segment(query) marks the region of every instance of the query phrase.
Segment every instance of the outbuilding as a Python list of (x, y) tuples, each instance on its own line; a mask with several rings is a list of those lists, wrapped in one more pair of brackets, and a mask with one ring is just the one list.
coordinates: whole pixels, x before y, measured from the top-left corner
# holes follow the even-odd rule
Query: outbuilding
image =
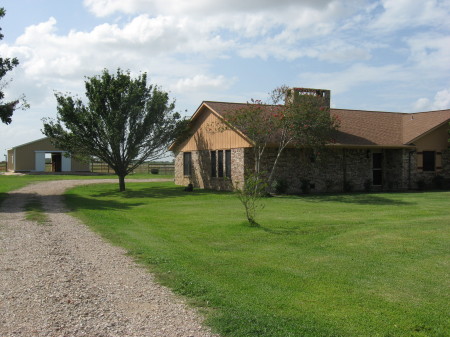
[[(90, 168), (89, 163), (85, 163), (72, 158), (68, 152), (61, 149), (57, 148), (51, 143), (49, 138), (45, 137), (37, 140), (14, 147), (8, 150), (7, 155), (7, 169), (11, 172), (89, 172)], [(46, 162), (52, 166), (48, 165), (46, 170), (46, 167)]]

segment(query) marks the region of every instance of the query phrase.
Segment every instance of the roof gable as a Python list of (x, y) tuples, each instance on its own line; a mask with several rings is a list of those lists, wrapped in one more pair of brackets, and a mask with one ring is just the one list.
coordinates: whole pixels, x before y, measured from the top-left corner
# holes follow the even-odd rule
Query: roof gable
[(40, 142), (47, 140), (49, 140), (49, 137), (45, 137), (32, 141), (18, 145), (11, 148), (10, 150), (25, 146)]
[(211, 102), (203, 102), (190, 119), (189, 124), (190, 133), (181, 141), (173, 143), (168, 149), (176, 152), (181, 151), (204, 150), (208, 149), (213, 150), (229, 148), (248, 147), (253, 146), (251, 140), (239, 130), (229, 124), (222, 114), (215, 111), (209, 104)]
[(442, 125), (450, 121), (450, 108), (445, 110), (441, 110), (425, 112), (406, 114), (403, 115), (403, 142), (406, 144), (411, 144), (417, 139), (431, 132)]

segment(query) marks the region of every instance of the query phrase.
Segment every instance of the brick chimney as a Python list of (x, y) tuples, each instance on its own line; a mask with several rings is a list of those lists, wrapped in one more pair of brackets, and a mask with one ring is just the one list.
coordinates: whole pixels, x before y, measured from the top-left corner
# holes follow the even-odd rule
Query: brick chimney
[(303, 96), (314, 96), (323, 98), (324, 101), (327, 107), (330, 108), (330, 98), (331, 94), (330, 90), (323, 89), (305, 88), (293, 88), (289, 90), (285, 101), (286, 103), (291, 102), (300, 102)]

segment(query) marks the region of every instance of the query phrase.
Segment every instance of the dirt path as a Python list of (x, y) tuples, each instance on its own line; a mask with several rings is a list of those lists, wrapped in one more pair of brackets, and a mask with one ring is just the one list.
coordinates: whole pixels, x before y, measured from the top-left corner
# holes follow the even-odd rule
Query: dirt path
[[(0, 208), (0, 336), (177, 336), (214, 336), (211, 332), (202, 326), (200, 316), (166, 288), (156, 284), (152, 275), (134, 263), (121, 248), (111, 246), (76, 219), (67, 214), (61, 195), (67, 188), (77, 185), (117, 181), (111, 180), (74, 180), (36, 183), (11, 193)], [(50, 224), (44, 225), (25, 220), (24, 206), (29, 198), (41, 198), (50, 220)]]

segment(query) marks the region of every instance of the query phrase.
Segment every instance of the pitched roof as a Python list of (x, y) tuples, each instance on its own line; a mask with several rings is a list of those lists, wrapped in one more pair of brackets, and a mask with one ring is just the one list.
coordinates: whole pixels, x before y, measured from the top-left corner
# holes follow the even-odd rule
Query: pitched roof
[(338, 109), (331, 109), (331, 113), (337, 116), (340, 122), (340, 126), (337, 132), (336, 143), (346, 145), (367, 145), (390, 146), (403, 146), (402, 135), (402, 115), (397, 113)]
[[(404, 113), (340, 109), (330, 109), (331, 113), (337, 116), (340, 121), (340, 126), (334, 137), (336, 144), (354, 146), (379, 146), (402, 147), (407, 146), (412, 144), (414, 140), (432, 131), (436, 128), (450, 121), (450, 109), (426, 112), (414, 113)], [(227, 114), (239, 109), (245, 108), (246, 103), (233, 103), (205, 101), (203, 104), (208, 107), (226, 120)], [(274, 109), (282, 108), (282, 106), (265, 105), (272, 113)]]
[(449, 122), (450, 118), (450, 108), (445, 110), (429, 111), (430, 112), (413, 113), (403, 114), (403, 143), (408, 144), (412, 143), (418, 138), (427, 134), (442, 125)]
[(21, 147), (35, 143), (48, 139), (50, 137), (42, 137), (44, 138), (40, 138), (36, 140), (32, 141), (22, 144), (15, 146), (7, 150), (11, 150)]

